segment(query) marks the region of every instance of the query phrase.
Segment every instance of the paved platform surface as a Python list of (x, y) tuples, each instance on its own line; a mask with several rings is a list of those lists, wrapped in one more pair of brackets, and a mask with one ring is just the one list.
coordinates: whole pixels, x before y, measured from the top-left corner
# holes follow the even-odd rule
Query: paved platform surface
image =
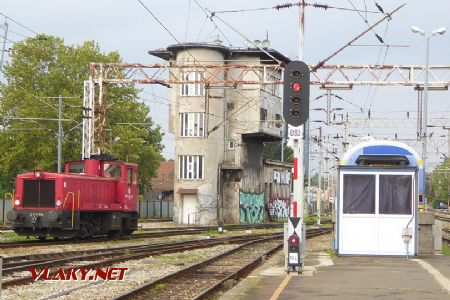
[(434, 255), (417, 257), (412, 259), (385, 257), (331, 257), (327, 254), (316, 253), (306, 255), (304, 274), (287, 276), (284, 272), (284, 257), (282, 252), (278, 252), (263, 265), (254, 271), (245, 279), (222, 296), (220, 300), (242, 299), (246, 300), (263, 299), (334, 299), (350, 300), (373, 299), (437, 299), (450, 299), (450, 256)]

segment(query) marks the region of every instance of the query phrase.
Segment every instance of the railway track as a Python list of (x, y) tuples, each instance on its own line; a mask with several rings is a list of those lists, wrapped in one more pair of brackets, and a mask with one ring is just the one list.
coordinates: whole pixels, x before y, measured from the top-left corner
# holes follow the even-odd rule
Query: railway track
[[(117, 240), (125, 240), (157, 238), (168, 236), (181, 235), (193, 235), (198, 234), (212, 230), (216, 230), (218, 226), (204, 226), (198, 227), (155, 228), (143, 229), (149, 233), (138, 233), (126, 236), (120, 236), (112, 238), (103, 236), (83, 239), (73, 239), (51, 240), (40, 241), (38, 240), (34, 240), (19, 242), (0, 243), (0, 248), (4, 249), (34, 246), (45, 246), (65, 244), (69, 242), (76, 243), (87, 243), (103, 241), (107, 241), (112, 239)], [(253, 224), (251, 225), (230, 225), (225, 227), (226, 230), (233, 231), (247, 229), (260, 229), (281, 228), (283, 224)]]
[[(268, 237), (249, 242), (231, 250), (211, 258), (185, 268), (179, 271), (140, 286), (113, 299), (209, 299), (218, 291), (223, 288), (223, 284), (229, 280), (236, 280), (243, 277), (253, 269), (266, 257), (272, 254), (283, 247), (283, 242), (278, 237)], [(307, 238), (330, 232), (332, 230), (323, 230), (317, 229), (307, 231)]]
[[(15, 275), (17, 272), (26, 271), (33, 267), (38, 269), (69, 266), (75, 268), (84, 268), (89, 269), (93, 268), (110, 266), (114, 264), (130, 260), (141, 259), (149, 256), (180, 252), (202, 248), (206, 248), (224, 244), (239, 244), (251, 241), (265, 238), (272, 239), (282, 239), (282, 233), (274, 233), (270, 234), (261, 234), (234, 236), (228, 237), (186, 241), (150, 244), (135, 246), (127, 246), (108, 249), (83, 250), (66, 252), (37, 254), (5, 257), (3, 261), (3, 287), (9, 287), (28, 283), (34, 280), (32, 276)], [(307, 233), (308, 237), (314, 236), (323, 233), (323, 229), (310, 229)], [(58, 272), (55, 269), (54, 273)]]
[(435, 219), (440, 220), (446, 222), (450, 222), (450, 215), (447, 217), (435, 215)]
[[(34, 254), (15, 256), (11, 256), (3, 258), (3, 275), (15, 272), (26, 270), (31, 266), (37, 266), (41, 265), (46, 266), (50, 266), (55, 265), (69, 261), (87, 260), (111, 256), (117, 255), (121, 255), (126, 253), (131, 254), (151, 250), (168, 250), (175, 249), (178, 251), (182, 251), (186, 247), (190, 248), (194, 246), (206, 246), (219, 244), (225, 242), (225, 241), (235, 243), (263, 236), (267, 236), (267, 234), (257, 234), (249, 237), (249, 235), (245, 235), (208, 239), (202, 239), (186, 241), (147, 244), (143, 245), (127, 246), (101, 249), (83, 250)], [(281, 233), (274, 233), (277, 236)]]
[[(93, 268), (112, 265), (112, 264), (129, 260), (139, 259), (153, 255), (157, 255), (169, 253), (179, 252), (201, 248), (207, 248), (226, 243), (231, 243), (236, 244), (246, 242), (265, 237), (276, 238), (282, 238), (282, 233), (246, 235), (219, 238), (163, 243), (135, 246), (130, 246), (107, 249), (86, 250), (66, 252), (29, 255), (8, 257), (4, 258), (3, 271), (3, 275), (9, 275), (17, 272), (29, 270), (29, 268), (34, 267), (38, 269), (46, 267), (61, 267), (69, 264), (75, 268), (84, 268), (88, 269)], [(22, 276), (3, 281), (3, 287), (13, 286), (27, 283), (32, 281), (34, 277), (30, 276)], [(91, 263), (83, 263), (83, 261), (91, 261)]]
[[(442, 237), (442, 241), (445, 243), (443, 244), (450, 245), (450, 238), (447, 237), (443, 235)], [(450, 229), (446, 228), (442, 228), (443, 233), (450, 235)]]

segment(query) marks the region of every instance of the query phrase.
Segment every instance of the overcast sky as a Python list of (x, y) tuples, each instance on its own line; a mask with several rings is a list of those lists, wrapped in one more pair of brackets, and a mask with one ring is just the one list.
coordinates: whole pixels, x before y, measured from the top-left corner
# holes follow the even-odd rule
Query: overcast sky
[[(62, 37), (67, 44), (79, 44), (86, 40), (96, 40), (103, 51), (118, 51), (125, 62), (154, 63), (162, 61), (147, 54), (148, 50), (163, 48), (177, 42), (152, 16), (137, 0), (120, 1), (116, 0), (74, 0), (70, 1), (52, 0), (29, 1), (23, 0), (2, 0), (0, 12), (32, 30), (28, 30), (10, 20), (8, 38), (16, 42), (26, 36), (34, 36), (33, 32), (49, 34)], [(328, 62), (335, 64), (425, 64), (425, 38), (411, 32), (410, 27), (415, 24), (428, 33), (441, 26), (449, 27), (450, 1), (437, 1), (340, 0), (336, 1), (310, 1), (350, 9), (354, 6), (362, 10), (377, 11), (376, 2), (388, 13), (405, 2), (405, 7), (393, 15), (391, 22), (384, 22), (373, 30), (391, 47), (366, 46), (349, 47)], [(215, 17), (213, 23), (199, 7), (213, 11), (267, 8), (287, 2), (262, 0), (256, 1), (159, 0), (153, 1), (141, 0), (160, 22), (181, 42), (211, 42), (219, 35), (224, 44), (243, 48), (245, 39)], [(345, 44), (368, 27), (364, 19), (371, 25), (383, 16), (378, 14), (330, 9), (326, 10), (306, 7), (306, 20), (304, 60), (309, 64), (315, 64)], [(298, 7), (276, 11), (272, 9), (230, 13), (217, 13), (217, 15), (250, 40), (270, 38), (271, 47), (292, 58), (298, 55)], [(335, 91), (348, 102), (333, 98), (332, 107), (344, 107), (355, 117), (362, 118), (363, 114), (357, 115), (357, 106), (363, 107), (365, 115), (370, 107), (372, 117), (405, 117), (408, 110), (415, 117), (417, 110), (417, 93), (410, 87), (389, 88), (356, 88), (351, 91)], [(145, 85), (145, 92), (141, 96), (151, 108), (151, 113), (157, 123), (167, 130), (167, 90)], [(430, 64), (450, 65), (450, 32), (442, 36), (432, 37), (430, 45)], [(450, 104), (448, 92), (431, 92), (429, 99), (429, 119), (435, 117), (450, 117)], [(414, 138), (416, 127), (372, 130), (350, 129), (354, 134), (360, 136), (366, 133), (392, 135), (397, 132), (400, 138)], [(430, 162), (437, 163), (442, 152), (447, 153), (446, 137), (440, 137), (448, 132), (434, 128), (429, 130), (435, 132), (433, 139), (440, 140), (440, 147), (436, 150), (431, 142), (429, 149)], [(164, 157), (174, 158), (173, 135), (166, 133)], [(362, 45), (380, 45), (373, 31), (369, 33), (356, 43)], [(325, 108), (325, 97), (311, 103), (311, 108)], [(342, 133), (342, 126), (323, 129), (326, 134)], [(325, 112), (316, 111), (311, 114), (311, 119), (325, 120)], [(325, 92), (315, 88), (311, 92), (312, 99)], [(156, 93), (158, 98), (147, 93)], [(313, 136), (318, 130), (313, 130)]]

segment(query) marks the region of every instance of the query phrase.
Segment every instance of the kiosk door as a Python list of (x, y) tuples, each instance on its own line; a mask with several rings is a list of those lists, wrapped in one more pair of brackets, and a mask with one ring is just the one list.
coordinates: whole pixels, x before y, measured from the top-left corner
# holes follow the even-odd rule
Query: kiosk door
[(406, 255), (406, 246), (403, 241), (402, 234), (402, 229), (408, 226), (413, 229), (413, 236), (408, 249), (409, 254), (414, 254), (415, 234), (415, 201), (416, 197), (415, 180), (415, 172), (411, 171), (395, 172), (379, 171), (367, 172), (369, 171), (340, 171), (340, 192), (338, 212), (339, 216), (338, 225), (338, 242), (339, 254), (370, 255)]

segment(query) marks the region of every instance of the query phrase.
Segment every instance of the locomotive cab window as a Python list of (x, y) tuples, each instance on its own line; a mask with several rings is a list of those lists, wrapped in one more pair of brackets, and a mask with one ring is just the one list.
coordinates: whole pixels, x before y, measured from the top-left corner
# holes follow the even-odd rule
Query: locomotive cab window
[(136, 170), (135, 170), (128, 168), (127, 171), (127, 183), (130, 184), (135, 184), (133, 185), (137, 184), (137, 174)]
[(121, 175), (121, 171), (120, 166), (119, 166), (115, 164), (105, 163), (104, 166), (104, 177), (111, 178), (120, 179)]
[(75, 163), (70, 163), (69, 166), (69, 173), (84, 173), (85, 171), (85, 166), (84, 162), (79, 162)]

